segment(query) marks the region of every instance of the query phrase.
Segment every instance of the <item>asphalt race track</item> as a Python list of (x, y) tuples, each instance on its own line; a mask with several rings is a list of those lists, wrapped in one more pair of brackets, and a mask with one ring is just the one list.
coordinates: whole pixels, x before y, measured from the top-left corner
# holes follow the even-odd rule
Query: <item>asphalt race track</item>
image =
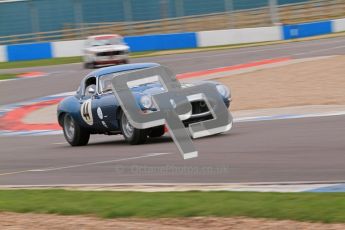
[[(196, 147), (199, 151), (199, 158), (182, 160), (175, 145), (169, 137), (165, 137), (151, 140), (146, 145), (134, 146), (127, 145), (120, 136), (107, 136), (99, 135), (93, 136), (88, 146), (71, 148), (64, 140), (63, 135), (43, 136), (0, 136), (0, 185), (90, 184), (111, 183), (151, 183), (155, 182), (166, 183), (186, 182), (191, 183), (206, 182), (210, 183), (223, 182), (276, 182), (299, 181), (345, 181), (345, 116), (333, 116), (329, 117), (236, 123), (231, 133), (194, 140)], [(341, 54), (345, 54), (345, 37), (284, 44), (226, 50), (180, 54), (133, 59), (133, 62), (158, 62), (169, 67), (177, 73), (188, 72), (249, 62), (258, 60), (285, 57), (297, 58)], [(21, 69), (21, 72), (32, 70), (51, 73), (46, 77), (9, 81), (0, 83), (0, 105), (24, 101), (39, 97), (69, 91), (76, 89), (87, 70), (83, 70), (81, 64), (69, 64), (61, 66), (40, 67)], [(0, 72), (11, 72), (2, 69)]]
[[(337, 37), (339, 38), (326, 39), (273, 45), (245, 48), (214, 51), (178, 54), (132, 59), (131, 62), (157, 62), (170, 68), (176, 73), (182, 73), (208, 69), (213, 68), (227, 66), (265, 59), (270, 59), (282, 57), (301, 58), (309, 57), (345, 54), (345, 37)], [(41, 67), (25, 68), (18, 70), (0, 70), (0, 73), (14, 72), (41, 71), (51, 73), (48, 77), (42, 78), (35, 78), (18, 81), (1, 82), (0, 87), (0, 105), (23, 101), (58, 93), (76, 90), (80, 83), (80, 81), (90, 70), (84, 70), (81, 64), (65, 64), (67, 65)]]
[(314, 118), (278, 121), (252, 122), (237, 124), (232, 133), (211, 137), (203, 138), (195, 141), (196, 147), (199, 151), (199, 158), (184, 160), (180, 156), (174, 143), (167, 137), (154, 140), (145, 145), (137, 146), (128, 146), (121, 137), (94, 136), (89, 146), (72, 148), (66, 144), (62, 136), (20, 137), (1, 137), (0, 184), (7, 185), (58, 184), (119, 183), (150, 183), (154, 182), (167, 183), (187, 182), (191, 183), (202, 182), (214, 183), (219, 182), (271, 182), (294, 181), (340, 181), (344, 179), (345, 168), (344, 153), (345, 146), (344, 137), (344, 128), (338, 125), (345, 122), (345, 117), (333, 117), (329, 118)]

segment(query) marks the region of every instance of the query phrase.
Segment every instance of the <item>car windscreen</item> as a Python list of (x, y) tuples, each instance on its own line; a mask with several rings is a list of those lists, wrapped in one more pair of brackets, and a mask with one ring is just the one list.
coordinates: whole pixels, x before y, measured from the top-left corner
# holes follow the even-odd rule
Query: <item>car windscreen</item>
[(105, 93), (112, 92), (112, 83), (111, 81), (113, 77), (118, 75), (122, 73), (129, 72), (131, 71), (123, 71), (121, 72), (111, 73), (104, 75), (100, 76), (99, 81), (99, 92), (101, 93)]
[[(128, 71), (123, 71), (115, 73), (112, 73), (100, 76), (99, 81), (99, 92), (104, 94), (105, 93), (112, 92), (112, 81), (113, 77), (120, 75), (124, 73), (126, 73), (131, 72), (136, 70), (130, 70)], [(141, 85), (131, 86), (129, 84), (129, 88), (139, 87)], [(155, 83), (159, 83), (158, 81)]]
[(104, 75), (100, 77), (99, 82), (99, 92), (104, 93), (111, 92), (112, 90), (111, 80), (114, 75), (114, 73), (112, 73), (110, 74)]
[(108, 37), (109, 36), (102, 38), (103, 37), (99, 38), (96, 38), (91, 41), (91, 46), (96, 46), (113, 45), (119, 45), (123, 44), (123, 41), (121, 37)]

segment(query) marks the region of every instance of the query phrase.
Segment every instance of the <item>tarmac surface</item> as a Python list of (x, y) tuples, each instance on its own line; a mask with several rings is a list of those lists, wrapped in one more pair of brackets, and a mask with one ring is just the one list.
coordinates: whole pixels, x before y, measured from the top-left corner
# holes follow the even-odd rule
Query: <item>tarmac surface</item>
[[(0, 185), (92, 184), (109, 183), (203, 183), (254, 182), (321, 181), (345, 181), (345, 116), (332, 116), (330, 117), (236, 123), (231, 133), (194, 140), (196, 147), (199, 151), (199, 158), (182, 160), (175, 145), (169, 137), (151, 140), (148, 144), (137, 146), (128, 146), (121, 136), (108, 136), (99, 135), (93, 136), (88, 147), (71, 147), (67, 145), (62, 135), (46, 136), (0, 136)], [(256, 47), (160, 56), (135, 59), (131, 62), (157, 62), (167, 66), (177, 73), (196, 71), (266, 59), (284, 57), (299, 58), (341, 54), (345, 54), (345, 37)], [(81, 64), (69, 64), (60, 66), (40, 67), (20, 69), (20, 72), (35, 70), (49, 73), (48, 77), (43, 77), (0, 82), (0, 106), (76, 89), (84, 75), (91, 70), (83, 70)], [(14, 70), (1, 70), (0, 72), (10, 72)]]
[(93, 137), (88, 146), (82, 147), (70, 147), (65, 141), (62, 135), (50, 136), (29, 136), (1, 137), (0, 185), (29, 185), (126, 183), (207, 183), (309, 181), (344, 181), (345, 169), (345, 157), (344, 126), (338, 125), (345, 123), (345, 116), (334, 116), (336, 117), (298, 119), (237, 123), (231, 133), (198, 139), (194, 141), (196, 147), (199, 151), (199, 157), (183, 161), (175, 145), (169, 137), (153, 139), (144, 145), (134, 146), (127, 145), (121, 136), (109, 136), (97, 135)]
[[(176, 73), (182, 73), (233, 65), (268, 59), (284, 57), (301, 58), (345, 54), (345, 37), (338, 37), (326, 39), (270, 45), (254, 47), (200, 52), (167, 55), (132, 59), (131, 62), (135, 63), (142, 62), (157, 62), (168, 67)], [(0, 83), (0, 106), (12, 103), (30, 100), (39, 97), (76, 90), (84, 76), (91, 71), (83, 69), (82, 64), (67, 64), (65, 65), (25, 68), (10, 70), (0, 70), (0, 74), (10, 72), (20, 73), (30, 71), (46, 72), (50, 76), (44, 77), (22, 79), (18, 81), (8, 81)]]

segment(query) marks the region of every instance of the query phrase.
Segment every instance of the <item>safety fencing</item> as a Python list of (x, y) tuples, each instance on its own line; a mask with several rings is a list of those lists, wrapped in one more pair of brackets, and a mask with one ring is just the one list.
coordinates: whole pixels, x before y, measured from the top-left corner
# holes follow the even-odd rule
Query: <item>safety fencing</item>
[(76, 0), (61, 0), (57, 1), (45, 0), (0, 0), (0, 45), (39, 42), (50, 42), (68, 40), (79, 40), (91, 35), (115, 33), (125, 36), (133, 36), (149, 34), (166, 34), (186, 32), (233, 29), (275, 26), (280, 23), (289, 24), (304, 23), (342, 18), (345, 18), (345, 0), (219, 0), (206, 1), (188, 0)]
[[(336, 19), (334, 20), (322, 21), (298, 24), (251, 28), (206, 31), (166, 34), (161, 34), (134, 36), (125, 36), (124, 40), (128, 45), (132, 52), (151, 51), (192, 48), (213, 46), (237, 44), (272, 41), (284, 40), (308, 37), (338, 32), (345, 31), (345, 19)], [(21, 44), (0, 46), (0, 61), (17, 61), (41, 59), (60, 57), (81, 56), (83, 53), (84, 40), (72, 40), (68, 41), (44, 42), (39, 43)]]

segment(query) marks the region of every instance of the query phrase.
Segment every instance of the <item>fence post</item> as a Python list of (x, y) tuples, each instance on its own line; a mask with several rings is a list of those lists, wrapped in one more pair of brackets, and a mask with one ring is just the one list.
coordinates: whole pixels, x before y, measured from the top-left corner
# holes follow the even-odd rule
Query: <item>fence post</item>
[(77, 27), (81, 29), (79, 32), (79, 36), (83, 38), (84, 39), (86, 35), (85, 32), (84, 27), (83, 14), (82, 9), (81, 0), (74, 0), (74, 8), (75, 22), (77, 26)]
[(235, 19), (234, 10), (233, 0), (224, 0), (224, 2), (225, 10), (227, 14), (229, 19), (228, 18), (229, 22), (229, 28), (235, 28), (235, 23), (236, 23)]
[(39, 41), (40, 39), (39, 35), (38, 34), (40, 31), (39, 24), (38, 13), (37, 9), (33, 0), (29, 1), (29, 6), (31, 18), (32, 33), (36, 33), (36, 41)]
[(168, 25), (169, 27), (169, 21), (163, 20), (166, 19), (169, 17), (169, 10), (168, 1), (166, 0), (160, 0), (160, 12), (161, 10), (160, 16), (161, 18), (159, 19), (164, 19), (160, 22), (162, 23), (163, 32), (169, 32)]
[(124, 16), (124, 20), (126, 24), (125, 25), (127, 33), (127, 34), (131, 35), (133, 31), (132, 27), (133, 26), (129, 24), (133, 21), (132, 12), (131, 0), (124, 0), (123, 3)]
[[(183, 0), (176, 0), (174, 1), (175, 3), (175, 17), (180, 18), (184, 16), (184, 7)], [(185, 30), (183, 22), (183, 19), (179, 19), (180, 28), (180, 32), (186, 31)]]
[(278, 8), (277, 0), (268, 0), (269, 2), (269, 7), (271, 19), (271, 23), (274, 25), (275, 25), (279, 23)]

